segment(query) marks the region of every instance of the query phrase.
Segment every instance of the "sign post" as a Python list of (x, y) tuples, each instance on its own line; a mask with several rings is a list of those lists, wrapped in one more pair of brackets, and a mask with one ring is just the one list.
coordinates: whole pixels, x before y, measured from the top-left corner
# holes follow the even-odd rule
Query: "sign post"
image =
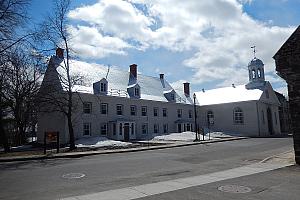
[(59, 154), (59, 132), (45, 132), (44, 135), (44, 154), (46, 154), (47, 142), (51, 143), (53, 143), (51, 144), (56, 143), (57, 154), (58, 152)]

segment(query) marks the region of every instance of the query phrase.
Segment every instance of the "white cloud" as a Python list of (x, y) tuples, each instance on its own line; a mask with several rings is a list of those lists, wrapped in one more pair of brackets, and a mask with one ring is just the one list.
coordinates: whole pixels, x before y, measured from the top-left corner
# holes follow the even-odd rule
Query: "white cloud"
[[(125, 54), (126, 48), (133, 47), (137, 49), (144, 50), (148, 48), (157, 48), (162, 47), (172, 51), (182, 52), (188, 50), (196, 51), (196, 53), (181, 63), (185, 66), (191, 68), (194, 73), (192, 80), (198, 84), (218, 80), (221, 82), (219, 86), (233, 83), (238, 84), (246, 83), (248, 78), (247, 69), (247, 64), (252, 57), (250, 46), (257, 45), (257, 55), (265, 64), (265, 69), (266, 73), (274, 71), (274, 62), (272, 58), (276, 51), (293, 31), (295, 27), (280, 27), (262, 23), (252, 18), (243, 11), (243, 4), (252, 2), (252, 0), (212, 0), (208, 1), (190, 0), (188, 1), (176, 0), (103, 0), (95, 4), (89, 6), (85, 6), (75, 9), (69, 13), (69, 18), (83, 22), (84, 26), (77, 27), (77, 34), (81, 43), (80, 52), (85, 52), (85, 56), (102, 57), (114, 54)], [(95, 37), (82, 37), (90, 27)], [(98, 46), (103, 49), (97, 50)]]
[(112, 54), (125, 55), (126, 53), (124, 49), (132, 47), (128, 43), (116, 37), (104, 36), (95, 28), (93, 27), (79, 26), (75, 27), (71, 25), (68, 29), (72, 39), (70, 45), (71, 43), (72, 50), (82, 57), (87, 58), (100, 58), (108, 56)]

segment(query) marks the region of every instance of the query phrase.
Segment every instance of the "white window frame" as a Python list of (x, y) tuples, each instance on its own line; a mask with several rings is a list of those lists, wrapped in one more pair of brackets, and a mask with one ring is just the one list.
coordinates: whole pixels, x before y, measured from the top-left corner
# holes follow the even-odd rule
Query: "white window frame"
[[(89, 122), (85, 122), (87, 123), (83, 123), (83, 136), (91, 136), (91, 123)], [(88, 134), (85, 134), (87, 130)]]
[(214, 112), (212, 110), (208, 110), (210, 111), (207, 111), (207, 122), (209, 125), (213, 125), (215, 120), (214, 119)]
[[(117, 104), (116, 107), (116, 114), (120, 116), (124, 115), (123, 114), (124, 108), (123, 109), (123, 104)], [(119, 108), (120, 108), (120, 109), (119, 110)], [(120, 113), (119, 114), (119, 112), (120, 112)]]
[(168, 124), (163, 124), (163, 133), (168, 133)]
[(159, 124), (154, 124), (153, 127), (153, 132), (157, 134), (158, 132), (159, 134)]
[(100, 85), (100, 92), (107, 92), (107, 83), (105, 83), (101, 82)]
[(92, 102), (83, 102), (83, 113), (86, 114), (91, 114), (92, 112)]
[(240, 125), (244, 124), (244, 114), (242, 109), (238, 107), (234, 109), (233, 118), (234, 120), (234, 124)]
[(141, 109), (141, 115), (143, 116), (147, 116), (147, 106), (142, 106)]
[(177, 109), (177, 116), (178, 118), (182, 118), (182, 109)]
[(137, 111), (137, 107), (135, 105), (131, 105), (130, 108), (130, 115), (132, 116), (136, 116)]
[(171, 100), (173, 100), (174, 102), (175, 98), (175, 94), (173, 93), (170, 94)]
[[(100, 107), (101, 111), (101, 114), (106, 115), (108, 114), (108, 104), (106, 103), (101, 103)], [(104, 110), (102, 109), (103, 107), (104, 105), (106, 107), (105, 112), (107, 113), (103, 113)]]
[(159, 117), (159, 108), (158, 107), (154, 107), (153, 110), (153, 116), (155, 117)]
[[(107, 123), (103, 123), (102, 125), (101, 123), (101, 128), (100, 133), (103, 137), (105, 135), (106, 137), (108, 129), (108, 124)], [(103, 130), (105, 133), (106, 134), (103, 134)]]
[(189, 117), (190, 119), (193, 118), (192, 110), (189, 110)]
[(163, 108), (163, 112), (162, 110), (163, 114), (163, 117), (167, 117), (168, 115), (167, 108)]
[(148, 124), (147, 123), (143, 123), (142, 126), (142, 134), (148, 134)]
[(140, 88), (136, 87), (134, 89), (134, 96), (139, 97), (140, 95)]

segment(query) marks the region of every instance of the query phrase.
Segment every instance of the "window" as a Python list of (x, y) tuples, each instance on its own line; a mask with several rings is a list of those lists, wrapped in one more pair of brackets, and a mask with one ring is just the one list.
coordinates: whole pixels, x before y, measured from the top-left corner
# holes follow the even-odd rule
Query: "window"
[(167, 117), (167, 108), (163, 108), (162, 112), (163, 110), (163, 117)]
[(163, 124), (163, 133), (168, 133), (168, 124)]
[(141, 112), (142, 116), (147, 116), (147, 107), (146, 106), (142, 106), (141, 108), (142, 112), (141, 110), (142, 114)]
[(130, 112), (132, 116), (135, 116), (136, 114), (136, 106), (135, 105), (131, 105), (130, 108)]
[(181, 118), (182, 116), (182, 110), (181, 109), (177, 109), (177, 114), (178, 118)]
[(262, 109), (262, 120), (263, 124), (265, 124), (265, 120), (264, 111)]
[(91, 113), (92, 111), (92, 103), (90, 102), (83, 102), (83, 112), (87, 114)]
[(192, 118), (192, 110), (189, 110), (189, 118)]
[(105, 114), (105, 116), (108, 112), (108, 104), (106, 103), (101, 103), (101, 114)]
[(234, 111), (234, 123), (237, 124), (243, 124), (244, 122), (244, 120), (243, 111), (238, 107), (239, 108), (235, 108)]
[(135, 87), (134, 90), (134, 96), (140, 96), (140, 89), (137, 87)]
[(159, 125), (158, 124), (154, 124), (154, 133), (158, 133), (159, 131)]
[(186, 126), (186, 131), (191, 131), (191, 127), (189, 123), (187, 123)]
[(275, 123), (277, 126), (277, 114), (278, 113), (274, 112), (275, 119)]
[(107, 124), (105, 123), (101, 125), (101, 135), (107, 135)]
[(103, 92), (107, 92), (107, 84), (105, 83), (100, 83), (100, 91)]
[(261, 69), (258, 69), (258, 78), (261, 78)]
[(153, 113), (154, 117), (158, 117), (158, 108), (156, 107), (154, 108), (153, 109)]
[(122, 135), (123, 129), (122, 123), (120, 123), (119, 126), (119, 135)]
[(116, 135), (116, 123), (113, 123), (113, 135)]
[(90, 136), (91, 134), (91, 123), (84, 123), (83, 126), (83, 135), (86, 136)]
[(252, 79), (255, 79), (256, 77), (256, 73), (254, 69), (252, 71)]
[(175, 100), (175, 95), (176, 94), (172, 93), (169, 95), (171, 96), (171, 100)]
[(142, 123), (142, 134), (147, 134), (148, 132), (148, 124), (144, 123), (143, 125)]
[(213, 111), (208, 111), (207, 114), (207, 123), (211, 125), (214, 124), (214, 115)]
[(119, 104), (116, 106), (116, 112), (117, 110), (116, 114), (119, 115), (123, 115), (123, 105)]
[(134, 123), (131, 123), (131, 135), (134, 135)]

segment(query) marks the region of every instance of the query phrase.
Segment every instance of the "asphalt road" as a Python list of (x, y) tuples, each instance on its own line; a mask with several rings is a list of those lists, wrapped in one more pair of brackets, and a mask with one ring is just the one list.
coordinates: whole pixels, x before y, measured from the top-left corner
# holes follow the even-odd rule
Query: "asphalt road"
[[(292, 149), (292, 138), (253, 138), (250, 139), (226, 142), (158, 150), (140, 152), (92, 156), (75, 159), (61, 159), (23, 162), (0, 164), (0, 199), (37, 199), (41, 200), (46, 199), (57, 199), (67, 197), (87, 194), (109, 190), (174, 179), (193, 176), (215, 172), (238, 167), (258, 162), (263, 159), (272, 155), (284, 152)], [(76, 179), (63, 178), (64, 175), (70, 173), (81, 173), (86, 176)]]

